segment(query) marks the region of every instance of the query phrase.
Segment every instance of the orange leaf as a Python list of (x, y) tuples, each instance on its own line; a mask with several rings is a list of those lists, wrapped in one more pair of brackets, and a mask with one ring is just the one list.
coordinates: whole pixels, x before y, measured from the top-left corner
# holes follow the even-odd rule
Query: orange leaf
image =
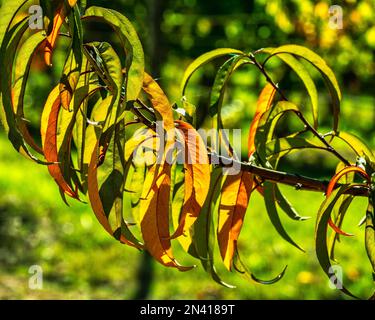
[(172, 238), (175, 238), (187, 233), (198, 217), (205, 201), (210, 187), (210, 168), (209, 159), (207, 154), (206, 147), (201, 137), (195, 129), (188, 123), (181, 121), (176, 121), (179, 130), (182, 134), (184, 142), (185, 159), (184, 157), (185, 178), (184, 187), (185, 187), (184, 196), (184, 202), (179, 225)]
[(159, 120), (163, 121), (164, 130), (168, 132), (172, 136), (168, 136), (168, 140), (172, 141), (174, 137), (173, 132), (174, 134), (174, 123), (173, 110), (169, 101), (165, 94), (156, 81), (149, 75), (146, 72), (144, 75), (143, 88), (144, 92), (149, 96), (151, 102), (154, 109), (160, 116)]
[[(171, 165), (166, 162), (166, 157), (167, 153), (165, 150), (169, 150), (174, 144), (175, 131), (173, 113), (172, 108), (166, 96), (161, 88), (151, 76), (146, 73), (144, 75), (143, 90), (148, 96), (155, 111), (158, 120), (163, 122), (163, 128), (167, 133), (166, 143), (162, 158), (154, 165), (150, 169), (146, 177), (140, 202), (140, 213), (141, 229), (145, 246), (152, 256), (163, 265), (171, 267), (175, 267), (182, 271), (190, 270), (193, 267), (185, 267), (180, 265), (173, 256), (171, 245), (169, 229), (169, 213), (170, 191), (171, 183), (170, 179), (171, 173)], [(164, 137), (158, 137), (160, 142), (164, 142)], [(160, 149), (155, 151), (160, 153)]]
[[(151, 102), (157, 118), (157, 120), (162, 122), (162, 134), (167, 136), (158, 137), (163, 145), (164, 151), (169, 149), (173, 144), (174, 146), (175, 130), (173, 112), (173, 110), (168, 99), (163, 91), (155, 80), (148, 74), (144, 73), (143, 87), (143, 91), (147, 94)], [(164, 163), (166, 159), (166, 152), (164, 152), (162, 159), (157, 160), (161, 163)], [(155, 184), (156, 180), (149, 186), (151, 187)], [(159, 127), (156, 133), (161, 133)], [(159, 176), (155, 173), (154, 177), (155, 179)], [(160, 147), (156, 152), (161, 152)], [(158, 166), (158, 168), (162, 168), (162, 166)]]
[(233, 259), (235, 252), (235, 247), (238, 240), (243, 223), (244, 218), (248, 205), (253, 186), (253, 175), (248, 172), (242, 172), (236, 175), (228, 175), (225, 181), (222, 189), (219, 210), (218, 233), (218, 241), (221, 255), (223, 259), (225, 267), (229, 270), (231, 270)]
[(166, 266), (171, 267), (175, 267), (182, 271), (190, 270), (193, 267), (185, 267), (180, 265), (173, 256), (171, 245), (169, 229), (169, 212), (170, 188), (171, 180), (170, 182), (171, 167), (169, 164), (165, 163), (159, 173), (157, 173), (159, 164), (155, 164), (149, 171), (144, 182), (144, 187), (140, 203), (140, 215), (142, 236), (146, 247), (149, 252), (157, 261)]
[(60, 30), (66, 17), (67, 13), (64, 4), (62, 3), (57, 10), (53, 22), (53, 27), (52, 31), (47, 37), (44, 43), (44, 54), (45, 62), (48, 66), (52, 66), (52, 53), (55, 47), (57, 39), (59, 35)]
[(271, 84), (267, 83), (260, 95), (258, 99), (255, 115), (250, 126), (249, 134), (248, 139), (248, 157), (250, 158), (255, 151), (255, 137), (259, 122), (261, 117), (265, 112), (269, 110), (274, 98), (276, 90)]
[[(370, 182), (370, 178), (366, 172), (362, 169), (358, 167), (354, 166), (350, 166), (352, 167), (346, 167), (337, 173), (330, 181), (328, 185), (326, 193), (326, 197), (328, 198), (331, 194), (339, 180), (345, 175), (351, 172), (357, 172), (363, 176), (368, 182)], [(351, 234), (347, 233), (343, 231), (337, 226), (335, 224), (330, 217), (328, 223), (331, 228), (337, 233), (344, 236), (354, 236)]]
[[(56, 164), (48, 165), (48, 169), (50, 174), (55, 180), (58, 185), (63, 192), (71, 197), (79, 200), (77, 191), (72, 189), (66, 181), (63, 175), (59, 164), (57, 144), (57, 128), (59, 112), (61, 107), (60, 97), (57, 96), (52, 105), (48, 118), (48, 122), (47, 127), (45, 132), (42, 132), (42, 136), (44, 136), (44, 154), (47, 161), (55, 163)], [(51, 94), (55, 91), (55, 89)]]

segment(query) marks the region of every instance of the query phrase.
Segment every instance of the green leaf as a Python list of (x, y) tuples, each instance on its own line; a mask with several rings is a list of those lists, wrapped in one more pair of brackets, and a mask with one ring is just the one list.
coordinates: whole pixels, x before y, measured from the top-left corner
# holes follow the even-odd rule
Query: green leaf
[(68, 109), (71, 100), (78, 83), (82, 66), (83, 60), (82, 46), (83, 44), (83, 36), (82, 23), (79, 14), (78, 9), (76, 6), (71, 9), (69, 16), (69, 29), (72, 37), (71, 46), (67, 59), (65, 63), (62, 76), (60, 80), (60, 92), (61, 102), (64, 109)]
[[(350, 205), (354, 199), (354, 197), (349, 195), (342, 195), (335, 206), (332, 211), (332, 216), (335, 216), (334, 223), (340, 230), (345, 216)], [(340, 234), (335, 232), (332, 232), (329, 241), (329, 247), (330, 259), (334, 261), (335, 261), (335, 251), (334, 253), (336, 243), (340, 238)]]
[(118, 36), (125, 51), (126, 57), (126, 78), (125, 82), (126, 94), (126, 101), (135, 101), (138, 97), (141, 91), (144, 77), (144, 54), (142, 46), (136, 31), (131, 23), (127, 18), (116, 11), (99, 7), (93, 6), (86, 10), (85, 15), (82, 19), (89, 19), (103, 22), (111, 26)]
[(315, 142), (315, 141), (297, 137), (287, 137), (283, 138), (276, 138), (266, 143), (266, 155), (268, 159), (271, 158), (274, 160), (276, 159), (278, 160), (287, 154), (289, 154), (293, 151), (296, 151), (302, 149), (320, 149), (325, 150), (326, 148), (323, 143), (319, 141)]
[(289, 66), (298, 76), (304, 84), (311, 101), (313, 119), (314, 123), (314, 128), (317, 129), (318, 127), (318, 93), (315, 84), (305, 66), (296, 59), (293, 55), (289, 54), (283, 54), (281, 53), (276, 56), (279, 58)]
[(29, 131), (26, 123), (24, 119), (25, 118), (24, 111), (24, 104), (25, 92), (31, 65), (34, 54), (40, 45), (45, 39), (43, 32), (37, 32), (26, 39), (19, 49), (14, 63), (15, 67), (14, 74), (14, 80), (12, 90), (13, 107), (16, 118), (16, 124), (26, 143), (38, 153), (43, 154), (43, 150), (37, 144)]
[(265, 182), (264, 185), (264, 199), (266, 207), (267, 213), (273, 226), (274, 226), (276, 230), (282, 238), (300, 250), (304, 252), (304, 249), (303, 249), (288, 235), (283, 226), (280, 219), (277, 209), (276, 205), (275, 192), (275, 184), (270, 182)]
[[(316, 254), (320, 265), (329, 278), (333, 277), (332, 276), (332, 266), (329, 255), (327, 244), (327, 232), (328, 222), (330, 218), (333, 209), (339, 199), (346, 191), (350, 189), (351, 185), (345, 185), (333, 191), (329, 197), (325, 199), (320, 208), (317, 217), (315, 232), (315, 238)], [(336, 279), (336, 287), (346, 294), (352, 297), (356, 298), (351, 292), (346, 289), (340, 281), (340, 279)]]
[(365, 241), (365, 245), (367, 254), (373, 269), (373, 273), (375, 274), (375, 214), (374, 207), (375, 193), (374, 189), (372, 189), (370, 194), (368, 207), (366, 213), (366, 218)]
[(23, 5), (30, 1), (28, 0), (11, 0), (13, 1), (8, 1), (5, 6), (5, 2), (0, 8), (0, 17), (1, 15), (0, 24), (0, 44), (2, 47), (4, 38), (7, 32), (10, 28), (12, 21)]
[(332, 99), (333, 115), (334, 116), (333, 131), (337, 132), (340, 112), (341, 92), (336, 78), (332, 70), (321, 57), (309, 49), (305, 47), (297, 45), (284, 45), (277, 48), (270, 48), (262, 49), (262, 52), (268, 53), (272, 55), (277, 55), (287, 53), (297, 56), (306, 60), (310, 63), (320, 72), (326, 83)]
[(238, 69), (241, 66), (245, 64), (250, 62), (249, 58), (243, 55), (236, 55), (228, 60), (221, 66), (216, 75), (214, 83), (211, 90), (210, 101), (210, 105), (209, 112), (212, 117), (219, 113), (220, 114), (225, 92), (227, 87), (228, 82), (234, 71)]
[(9, 139), (16, 150), (26, 157), (38, 163), (45, 164), (44, 162), (38, 159), (33, 155), (31, 153), (26, 145), (22, 135), (17, 126), (13, 107), (11, 89), (14, 57), (16, 56), (17, 49), (22, 37), (28, 28), (29, 22), (28, 17), (26, 17), (11, 28), (4, 36), (0, 51), (0, 70), (2, 71), (0, 77), (0, 89), (1, 95), (0, 100), (3, 108), (2, 117), (3, 126), (8, 135)]
[(292, 220), (303, 221), (308, 219), (311, 217), (304, 217), (300, 216), (298, 212), (296, 210), (290, 203), (286, 197), (282, 194), (278, 186), (279, 185), (274, 185), (274, 189), (275, 199), (280, 207)]
[[(194, 250), (188, 252), (200, 260), (204, 268), (211, 276), (214, 281), (226, 287), (233, 288), (233, 286), (224, 282), (218, 275), (214, 262), (214, 251), (216, 239), (216, 233), (213, 214), (216, 204), (220, 195), (220, 191), (222, 178), (222, 169), (213, 169), (211, 179), (211, 186), (204, 205), (198, 218), (192, 228), (192, 235)], [(194, 255), (195, 252), (197, 256)]]
[(241, 259), (239, 254), (237, 244), (236, 246), (236, 250), (233, 263), (236, 270), (237, 271), (242, 274), (256, 282), (265, 285), (270, 285), (275, 283), (282, 279), (285, 274), (287, 267), (288, 266), (285, 266), (281, 273), (276, 276), (275, 278), (268, 280), (262, 280), (255, 276), (243, 262)]
[(234, 49), (226, 48), (219, 48), (221, 49), (216, 49), (206, 53), (202, 55), (195, 60), (189, 65), (185, 71), (181, 85), (181, 96), (183, 97), (185, 94), (185, 90), (189, 81), (191, 77), (195, 72), (196, 70), (217, 58), (230, 55), (245, 55), (242, 51)]
[(359, 157), (367, 156), (373, 164), (374, 162), (375, 164), (375, 157), (373, 153), (369, 147), (359, 138), (353, 134), (347, 133), (349, 132), (340, 131), (335, 134), (334, 137), (336, 137), (340, 139), (346, 143)]
[(279, 101), (275, 106), (264, 113), (261, 117), (259, 121), (258, 128), (255, 137), (255, 141), (256, 151), (259, 157), (259, 159), (263, 164), (267, 163), (267, 142), (273, 139), (274, 130), (278, 122), (282, 116), (289, 112), (299, 112), (298, 107), (294, 104), (290, 102), (284, 101)]

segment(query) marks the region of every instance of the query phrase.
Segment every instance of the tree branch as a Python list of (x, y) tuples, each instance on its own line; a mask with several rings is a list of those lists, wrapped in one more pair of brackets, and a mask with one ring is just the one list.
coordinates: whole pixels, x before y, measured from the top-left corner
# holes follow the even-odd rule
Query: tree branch
[[(222, 167), (232, 167), (236, 165), (240, 166), (241, 170), (249, 172), (265, 180), (277, 183), (279, 183), (295, 187), (298, 190), (304, 190), (320, 192), (326, 192), (329, 181), (325, 180), (323, 181), (300, 175), (283, 172), (261, 167), (252, 164), (239, 161), (210, 152), (209, 155), (211, 158), (212, 163), (217, 164)], [(348, 190), (347, 194), (358, 196), (368, 196), (369, 192), (369, 188), (364, 184), (362, 185), (358, 185)], [(336, 189), (342, 185), (337, 184)]]

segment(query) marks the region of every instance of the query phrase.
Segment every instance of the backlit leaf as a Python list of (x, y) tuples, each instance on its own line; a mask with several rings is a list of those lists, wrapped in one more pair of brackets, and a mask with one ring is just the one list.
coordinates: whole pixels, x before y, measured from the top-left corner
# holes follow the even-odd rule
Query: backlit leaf
[(276, 90), (271, 84), (267, 83), (263, 89), (258, 99), (256, 111), (250, 127), (248, 139), (248, 157), (250, 158), (253, 153), (254, 153), (256, 148), (255, 143), (255, 138), (261, 116), (270, 109), (273, 100), (276, 92)]
[(224, 184), (222, 188), (219, 209), (218, 232), (217, 236), (221, 255), (225, 266), (229, 270), (231, 270), (232, 266), (233, 257), (235, 253), (235, 244), (238, 240), (250, 198), (253, 186), (253, 177), (251, 173), (247, 172), (242, 172), (236, 175), (228, 175), (225, 180)]
[(184, 145), (184, 160), (185, 180), (184, 184), (185, 192), (184, 202), (180, 219), (180, 223), (172, 238), (188, 234), (190, 228), (196, 220), (206, 199), (209, 190), (210, 182), (210, 166), (205, 144), (196, 130), (188, 123), (180, 121), (176, 121), (178, 130), (181, 132)]
[[(263, 52), (266, 52), (272, 55), (275, 55), (288, 53), (304, 59), (313, 65), (322, 75), (326, 83), (332, 99), (333, 115), (334, 119), (333, 126), (333, 131), (337, 131), (338, 127), (339, 117), (340, 113), (341, 91), (338, 84), (336, 77), (331, 69), (321, 57), (309, 49), (305, 47), (297, 45), (284, 45), (277, 48), (270, 48), (262, 49)], [(311, 87), (311, 83), (309, 86)]]
[(221, 49), (216, 49), (206, 53), (202, 55), (193, 61), (187, 68), (184, 74), (183, 79), (181, 85), (181, 96), (183, 97), (185, 94), (185, 90), (188, 83), (191, 77), (195, 72), (196, 70), (205, 65), (213, 60), (224, 56), (233, 55), (241, 55), (245, 54), (242, 51), (234, 49), (226, 48), (219, 48)]

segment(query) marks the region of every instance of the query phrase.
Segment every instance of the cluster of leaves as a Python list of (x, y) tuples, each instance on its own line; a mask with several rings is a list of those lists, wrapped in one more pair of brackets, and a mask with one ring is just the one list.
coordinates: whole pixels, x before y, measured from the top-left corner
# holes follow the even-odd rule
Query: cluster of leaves
[[(337, 173), (325, 189), (327, 196), (318, 213), (316, 227), (316, 251), (321, 266), (328, 276), (334, 256), (334, 247), (339, 235), (349, 236), (340, 229), (346, 212), (357, 191), (370, 198), (364, 221), (367, 253), (375, 270), (374, 191), (372, 187), (375, 158), (370, 149), (356, 137), (338, 130), (341, 93), (334, 74), (321, 57), (306, 48), (294, 45), (262, 49), (250, 54), (234, 49), (218, 49), (202, 55), (186, 69), (181, 88), (181, 106), (174, 107), (158, 84), (144, 69), (144, 53), (135, 29), (126, 17), (113, 10), (99, 7), (86, 7), (85, 3), (71, 0), (40, 1), (44, 13), (45, 29), (29, 32), (28, 0), (15, 0), (1, 7), (0, 40), (0, 94), (2, 123), (14, 148), (28, 158), (47, 167), (51, 176), (57, 184), (66, 203), (66, 196), (82, 201), (82, 197), (87, 197), (98, 220), (106, 231), (120, 242), (139, 249), (145, 249), (161, 264), (183, 271), (190, 270), (193, 266), (183, 266), (175, 259), (171, 243), (175, 238), (187, 253), (200, 260), (205, 270), (220, 284), (230, 287), (217, 274), (214, 261), (214, 250), (217, 243), (225, 267), (230, 271), (234, 270), (260, 283), (271, 284), (282, 278), (285, 268), (277, 277), (268, 281), (260, 280), (252, 274), (240, 258), (237, 244), (252, 192), (256, 190), (263, 195), (270, 221), (283, 239), (302, 250), (288, 234), (281, 222), (278, 209), (284, 211), (292, 220), (305, 221), (292, 206), (279, 189), (278, 165), (281, 158), (299, 150), (312, 148), (331, 153), (339, 159)], [(195, 127), (195, 106), (191, 105), (186, 90), (193, 73), (206, 64), (223, 57), (227, 60), (218, 70), (211, 92), (210, 111), (217, 130), (223, 129), (221, 111), (230, 78), (237, 69), (248, 66), (257, 68), (266, 78), (268, 82), (259, 97), (256, 113), (249, 129), (247, 162), (241, 162), (230, 143), (230, 138), (221, 133), (219, 139), (229, 158), (240, 165), (243, 170), (232, 175), (224, 163), (213, 163), (213, 157), (220, 158), (217, 142), (207, 146)], [(41, 118), (41, 147), (29, 131), (24, 113), (24, 97), (30, 68), (35, 54), (44, 53), (45, 63), (50, 66), (57, 41), (62, 35), (70, 38), (70, 44), (60, 81), (51, 91), (44, 106)], [(288, 100), (269, 76), (265, 65), (273, 57), (279, 58), (299, 76), (311, 101), (311, 111), (305, 110)], [(316, 68), (324, 79), (331, 97), (333, 119), (332, 132), (323, 136), (318, 133), (319, 124), (318, 93), (306, 63)], [(85, 42), (84, 25), (88, 20), (107, 24), (114, 30), (124, 50), (120, 55), (108, 42)], [(282, 137), (277, 134), (279, 123), (288, 114), (295, 116), (301, 125), (301, 129)], [(335, 140), (343, 140), (358, 159), (354, 165), (343, 157), (330, 144)], [(327, 243), (327, 234), (329, 225), (334, 229)], [(182, 165), (175, 160), (182, 155), (186, 158)], [(306, 119), (305, 114), (311, 114), (312, 124)], [(366, 180), (357, 182), (357, 175)], [(352, 294), (343, 286), (344, 293)], [(257, 58), (264, 56), (263, 63)]]

